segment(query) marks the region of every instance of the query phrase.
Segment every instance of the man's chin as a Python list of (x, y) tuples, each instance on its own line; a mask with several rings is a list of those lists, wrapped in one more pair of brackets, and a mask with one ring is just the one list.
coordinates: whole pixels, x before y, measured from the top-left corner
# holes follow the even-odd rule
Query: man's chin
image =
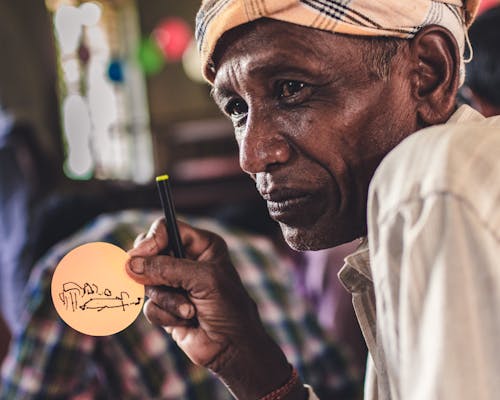
[(293, 227), (280, 223), (280, 226), (286, 243), (293, 249), (299, 251), (310, 251), (319, 250), (332, 247), (336, 245), (330, 236), (323, 233), (314, 232), (314, 230), (310, 230)]
[(363, 236), (363, 232), (349, 232), (346, 230), (339, 229), (336, 231), (331, 227), (324, 227), (323, 229), (305, 228), (294, 227), (280, 223), (280, 227), (282, 231), (284, 239), (291, 248), (298, 251), (315, 251), (330, 248), (350, 242), (355, 239)]

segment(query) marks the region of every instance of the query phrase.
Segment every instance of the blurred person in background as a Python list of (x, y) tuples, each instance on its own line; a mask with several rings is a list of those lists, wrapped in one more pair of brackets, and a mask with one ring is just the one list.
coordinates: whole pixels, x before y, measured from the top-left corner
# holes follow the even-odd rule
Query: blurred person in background
[(471, 61), (466, 64), (466, 76), (465, 85), (461, 88), (460, 93), (464, 101), (468, 103), (479, 111), (485, 116), (500, 115), (500, 4), (488, 9), (477, 18), (469, 30), (469, 36), (473, 51), (473, 56)]
[(33, 126), (29, 123), (19, 119), (7, 110), (0, 110), (0, 238), (0, 299), (1, 311), (10, 329), (14, 331), (18, 328), (19, 316), (23, 309), (23, 290), (28, 278), (33, 260), (30, 242), (30, 234), (33, 227), (32, 220), (39, 202), (50, 188), (54, 175), (53, 164), (43, 156), (36, 139)]

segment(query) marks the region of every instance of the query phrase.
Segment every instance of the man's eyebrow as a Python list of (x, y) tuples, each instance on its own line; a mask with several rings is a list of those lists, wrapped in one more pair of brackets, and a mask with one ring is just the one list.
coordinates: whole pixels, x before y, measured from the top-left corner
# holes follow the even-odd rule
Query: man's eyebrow
[(292, 73), (305, 74), (310, 73), (310, 69), (302, 65), (293, 65), (285, 60), (278, 59), (271, 62), (263, 63), (257, 63), (253, 66), (249, 68), (249, 74), (254, 75), (261, 75), (270, 76), (277, 75), (285, 73)]
[(215, 102), (219, 104), (222, 100), (224, 98), (230, 97), (233, 93), (232, 91), (222, 87), (216, 88), (217, 87), (212, 87), (210, 91), (210, 96), (212, 97)]

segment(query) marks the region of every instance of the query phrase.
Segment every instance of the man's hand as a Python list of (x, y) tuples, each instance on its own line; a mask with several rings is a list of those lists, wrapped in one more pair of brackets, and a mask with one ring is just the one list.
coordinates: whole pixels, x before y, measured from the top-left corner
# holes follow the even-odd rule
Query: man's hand
[(271, 339), (264, 330), (255, 304), (245, 290), (239, 277), (230, 260), (226, 244), (220, 237), (210, 232), (196, 229), (184, 223), (178, 223), (186, 256), (185, 260), (168, 256), (158, 255), (168, 242), (164, 219), (159, 219), (153, 224), (148, 233), (137, 238), (134, 247), (129, 253), (131, 258), (127, 264), (127, 271), (134, 280), (145, 285), (148, 298), (144, 310), (146, 316), (152, 323), (162, 325), (194, 363), (209, 368), (221, 378), (238, 399), (256, 399), (282, 385), (290, 376), (290, 368), (281, 350)]

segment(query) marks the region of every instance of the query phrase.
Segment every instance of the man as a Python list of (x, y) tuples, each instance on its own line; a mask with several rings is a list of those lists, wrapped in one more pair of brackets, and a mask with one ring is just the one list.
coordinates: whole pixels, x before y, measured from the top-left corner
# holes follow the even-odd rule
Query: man
[[(297, 249), (322, 249), (365, 236), (356, 252), (347, 258), (339, 277), (353, 294), (353, 303), (371, 355), (364, 389), (366, 399), (495, 399), (500, 391), (500, 359), (496, 345), (500, 336), (500, 272), (497, 259), (500, 248), (500, 181), (500, 119), (486, 119), (468, 107), (456, 109), (454, 98), (462, 78), (465, 32), (477, 9), (477, 1), (275, 1), (220, 1), (205, 1), (199, 14), (197, 29), (205, 75), (213, 85), (214, 99), (234, 123), (242, 168), (253, 177), (272, 217), (279, 222), (287, 243)], [(194, 363), (206, 366), (222, 379), (237, 399), (315, 399), (312, 388), (306, 387), (262, 327), (252, 301), (244, 291), (229, 260), (223, 239), (181, 223), (180, 230), (188, 259), (179, 260), (157, 255), (168, 241), (163, 221), (157, 221), (131, 252), (127, 270), (134, 279), (148, 285), (145, 313), (152, 322), (163, 326)], [(159, 285), (185, 289), (186, 295), (171, 295)]]
[(29, 241), (30, 232), (33, 228), (30, 218), (34, 213), (36, 206), (42, 197), (52, 181), (49, 177), (52, 171), (50, 162), (46, 160), (37, 142), (34, 128), (29, 122), (21, 119), (8, 110), (0, 110), (0, 235), (1, 239), (0, 248), (0, 311), (9, 329), (13, 332), (18, 328), (18, 317), (22, 309), (21, 293), (13, 288), (23, 288), (28, 278), (31, 262), (31, 245)]
[(479, 16), (469, 30), (469, 35), (472, 46), (474, 50), (474, 57), (466, 66), (467, 75), (466, 76), (465, 85), (461, 88), (460, 93), (470, 105), (477, 109), (485, 116), (500, 115), (500, 48), (498, 45), (498, 39), (500, 36), (500, 5), (489, 9)]

